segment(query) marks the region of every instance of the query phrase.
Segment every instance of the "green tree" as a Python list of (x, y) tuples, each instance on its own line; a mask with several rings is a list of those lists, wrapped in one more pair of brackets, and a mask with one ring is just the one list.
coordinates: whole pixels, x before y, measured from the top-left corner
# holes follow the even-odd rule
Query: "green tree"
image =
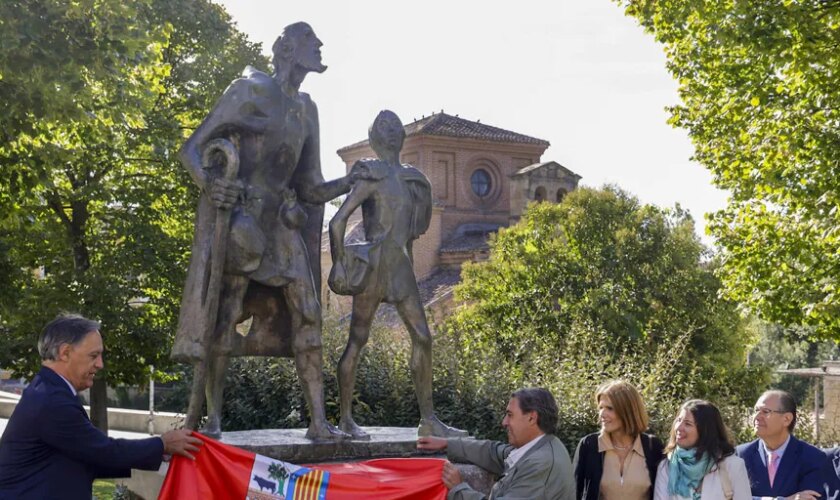
[[(745, 359), (739, 320), (733, 304), (716, 297), (719, 283), (712, 272), (715, 263), (705, 262), (706, 251), (695, 235), (692, 218), (680, 208), (664, 210), (651, 205), (643, 205), (634, 197), (616, 187), (600, 190), (582, 188), (569, 195), (561, 204), (533, 204), (519, 224), (499, 232), (492, 244), (492, 253), (488, 262), (464, 267), (462, 284), (456, 289), (456, 296), (470, 305), (460, 311), (458, 321), (498, 345), (514, 359), (529, 352), (536, 345), (561, 348), (571, 331), (582, 325), (591, 330), (607, 332), (615, 337), (617, 350), (628, 342), (649, 350), (688, 332), (692, 333), (692, 346), (697, 352), (721, 354), (719, 361), (725, 364), (740, 363)], [(521, 333), (526, 330), (534, 332), (533, 338), (523, 339)]]
[[(798, 327), (794, 328), (786, 328), (756, 320), (752, 320), (749, 327), (757, 332), (759, 340), (749, 355), (750, 362), (764, 364), (775, 370), (821, 366), (822, 362), (829, 359), (836, 359), (840, 351), (840, 346), (831, 341), (821, 342), (809, 341), (810, 333), (807, 328)], [(786, 390), (792, 393), (802, 407), (808, 408), (809, 399), (813, 399), (812, 389), (814, 382), (823, 383), (820, 379), (802, 378), (774, 373), (773, 380), (773, 386)]]
[[(742, 324), (735, 304), (718, 296), (720, 284), (714, 273), (716, 266), (696, 237), (691, 217), (678, 207), (668, 210), (646, 205), (615, 186), (599, 190), (581, 188), (567, 196), (561, 204), (533, 204), (517, 225), (501, 230), (492, 242), (488, 261), (465, 266), (455, 296), (465, 303), (447, 323), (444, 337), (453, 337), (462, 354), (458, 365), (449, 367), (455, 393), (480, 393), (496, 386), (544, 385), (563, 397), (561, 434), (575, 440), (596, 426), (595, 410), (591, 400), (595, 387), (609, 378), (626, 377), (639, 386), (649, 403), (655, 431), (666, 431), (677, 407), (687, 397), (708, 397), (723, 407), (732, 428), (743, 429), (743, 411), (766, 381), (765, 368), (746, 368), (746, 347), (755, 342)], [(498, 381), (501, 372), (507, 380)]]
[(274, 462), (269, 465), (268, 469), (268, 473), (269, 477), (277, 480), (281, 487), (289, 476), (288, 472), (284, 466), (276, 462)]
[(772, 323), (810, 326), (814, 337), (840, 340), (840, 211), (840, 71), (840, 0), (768, 0), (759, 2), (696, 0), (615, 0), (665, 47), (669, 70), (678, 82), (681, 104), (671, 108), (671, 124), (687, 129), (695, 147), (695, 159), (711, 171), (716, 185), (732, 193), (727, 207), (711, 216), (709, 230), (723, 250), (721, 276), (728, 296)]
[(41, 327), (61, 310), (76, 311), (102, 321), (106, 352), (106, 371), (91, 388), (92, 419), (99, 428), (107, 428), (105, 383), (143, 383), (148, 376), (148, 365), (166, 368), (189, 251), (193, 207), (197, 193), (174, 155), (187, 129), (195, 126), (221, 92), (246, 64), (267, 65), (257, 46), (248, 42), (221, 7), (204, 0), (85, 0), (74, 2), (31, 0), (0, 4), (0, 41), (4, 48), (0, 57), (0, 98), (3, 102), (2, 132), (7, 140), (0, 147), (0, 239), (0, 269), (27, 269), (25, 273), (11, 272), (11, 298), (0, 297), (0, 321), (5, 334), (0, 337), (0, 364), (14, 369), (20, 375), (30, 375), (38, 368), (34, 342)]

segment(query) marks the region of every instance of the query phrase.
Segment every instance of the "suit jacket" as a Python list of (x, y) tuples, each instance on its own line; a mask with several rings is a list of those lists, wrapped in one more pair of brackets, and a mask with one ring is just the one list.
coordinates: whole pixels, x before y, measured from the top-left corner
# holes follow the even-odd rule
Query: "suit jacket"
[(826, 449), (825, 453), (827, 457), (825, 473), (826, 479), (825, 491), (821, 490), (816, 490), (821, 493), (825, 493), (822, 498), (826, 500), (837, 500), (840, 496), (840, 447), (834, 447), (836, 448)]
[[(508, 469), (503, 461), (514, 450), (514, 446), (494, 441), (463, 439), (449, 439), (448, 444), (448, 456), (452, 461), (469, 462), (500, 476), (490, 492), (489, 500), (510, 500), (517, 499), (540, 500), (574, 500), (574, 483), (570, 458), (566, 448), (558, 438), (552, 435), (544, 435), (535, 445), (524, 454), (514, 466)], [(450, 489), (447, 500), (476, 500), (485, 499), (484, 495), (472, 489), (464, 482)]]
[(750, 480), (752, 496), (788, 496), (804, 490), (823, 491), (826, 480), (825, 475), (827, 456), (819, 449), (792, 436), (779, 464), (773, 486), (770, 486), (767, 466), (762, 461), (760, 456), (759, 439), (736, 447), (736, 454), (744, 460)]
[(104, 477), (128, 477), (132, 468), (154, 470), (159, 469), (163, 454), (163, 441), (157, 437), (135, 440), (112, 439), (92, 425), (84, 409), (65, 381), (51, 369), (43, 367), (25, 390), (10, 419), (0, 441), (0, 499), (91, 499), (93, 479)]

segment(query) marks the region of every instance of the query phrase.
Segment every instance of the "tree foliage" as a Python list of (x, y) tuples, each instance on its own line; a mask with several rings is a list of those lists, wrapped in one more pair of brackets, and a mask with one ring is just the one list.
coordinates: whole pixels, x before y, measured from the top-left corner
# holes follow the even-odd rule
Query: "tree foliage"
[[(744, 347), (738, 335), (740, 322), (732, 304), (717, 297), (719, 283), (711, 271), (714, 263), (704, 263), (705, 250), (694, 234), (694, 224), (689, 215), (680, 209), (664, 210), (651, 205), (643, 205), (634, 197), (614, 186), (601, 190), (583, 188), (574, 192), (561, 204), (540, 204), (532, 206), (520, 224), (499, 232), (492, 244), (492, 255), (486, 263), (465, 266), (462, 283), (456, 291), (458, 298), (470, 304), (459, 312), (458, 322), (510, 354), (512, 360), (536, 347), (561, 348), (575, 327), (606, 332), (614, 336), (616, 347), (630, 344), (649, 350), (685, 334), (691, 334), (693, 349), (699, 353), (721, 353), (723, 363), (737, 363), (744, 359)], [(522, 339), (522, 331), (534, 332), (534, 338)]]
[(687, 129), (695, 146), (695, 158), (712, 172), (716, 186), (731, 191), (729, 206), (711, 216), (709, 228), (724, 251), (721, 274), (728, 296), (774, 323), (811, 326), (816, 337), (840, 340), (840, 212), (840, 48), (840, 0), (767, 0), (762, 2), (694, 0), (616, 0), (665, 46), (669, 70), (678, 82), (681, 104), (671, 108), (671, 124)]
[[(695, 235), (692, 218), (678, 207), (669, 210), (642, 204), (634, 197), (614, 186), (599, 190), (581, 188), (567, 196), (561, 204), (532, 204), (519, 224), (500, 231), (492, 242), (489, 261), (465, 266), (456, 296), (465, 303), (447, 323), (448, 335), (457, 336), (464, 359), (475, 359), (468, 369), (458, 367), (464, 388), (476, 386), (486, 389), (498, 372), (505, 373), (511, 386), (544, 385), (562, 397), (561, 434), (574, 438), (593, 430), (597, 420), (591, 398), (597, 385), (610, 378), (626, 377), (638, 385), (649, 403), (655, 430), (665, 433), (677, 407), (687, 397), (708, 397), (725, 408), (729, 422), (736, 429), (743, 428), (743, 410), (767, 378), (764, 368), (746, 368), (746, 350), (753, 340), (740, 320), (735, 304), (718, 296), (720, 284), (714, 273), (715, 265)], [(485, 359), (495, 360), (482, 367)]]
[(106, 352), (106, 374), (108, 382), (143, 383), (150, 364), (165, 368), (188, 258), (196, 190), (174, 155), (187, 130), (195, 126), (221, 92), (246, 64), (267, 65), (258, 48), (238, 32), (222, 8), (204, 0), (84, 0), (73, 2), (54, 0), (19, 0), (0, 3), (0, 99), (3, 140), (0, 145), (0, 278), (9, 279), (0, 293), (0, 324), (6, 333), (0, 337), (0, 365), (14, 368), (18, 374), (29, 375), (38, 367), (34, 343), (42, 326), (60, 311), (74, 311), (102, 321)]
[[(768, 324), (758, 320), (753, 320), (749, 327), (757, 332), (760, 339), (750, 354), (750, 363), (762, 363), (770, 366), (775, 369), (785, 369), (820, 366), (824, 361), (837, 358), (840, 353), (840, 346), (831, 341), (821, 342), (809, 341), (810, 333), (809, 329), (800, 327), (787, 329), (778, 325)], [(822, 379), (807, 379), (776, 373), (774, 377), (775, 385), (792, 393), (798, 401), (805, 401), (810, 395), (807, 389), (816, 381), (821, 384)]]

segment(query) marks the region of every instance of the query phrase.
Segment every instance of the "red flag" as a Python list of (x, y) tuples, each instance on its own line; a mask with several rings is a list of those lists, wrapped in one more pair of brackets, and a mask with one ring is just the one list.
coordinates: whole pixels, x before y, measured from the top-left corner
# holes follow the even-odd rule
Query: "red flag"
[(215, 441), (197, 433), (192, 434), (206, 442), (193, 461), (179, 456), (173, 457), (159, 496), (163, 500), (218, 499), (345, 500), (358, 500), (374, 498), (378, 500), (444, 500), (448, 490), (441, 479), (444, 460), (431, 458), (391, 459), (379, 459), (350, 463), (321, 464), (303, 467), (276, 460)]

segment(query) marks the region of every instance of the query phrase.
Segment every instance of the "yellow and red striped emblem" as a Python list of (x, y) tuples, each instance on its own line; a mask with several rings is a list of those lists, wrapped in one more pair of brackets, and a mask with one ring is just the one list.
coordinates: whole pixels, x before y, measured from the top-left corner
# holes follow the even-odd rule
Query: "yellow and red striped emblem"
[(326, 491), (325, 484), (324, 472), (320, 470), (312, 470), (295, 480), (295, 488), (292, 496), (292, 500), (320, 500), (324, 498), (323, 494)]

